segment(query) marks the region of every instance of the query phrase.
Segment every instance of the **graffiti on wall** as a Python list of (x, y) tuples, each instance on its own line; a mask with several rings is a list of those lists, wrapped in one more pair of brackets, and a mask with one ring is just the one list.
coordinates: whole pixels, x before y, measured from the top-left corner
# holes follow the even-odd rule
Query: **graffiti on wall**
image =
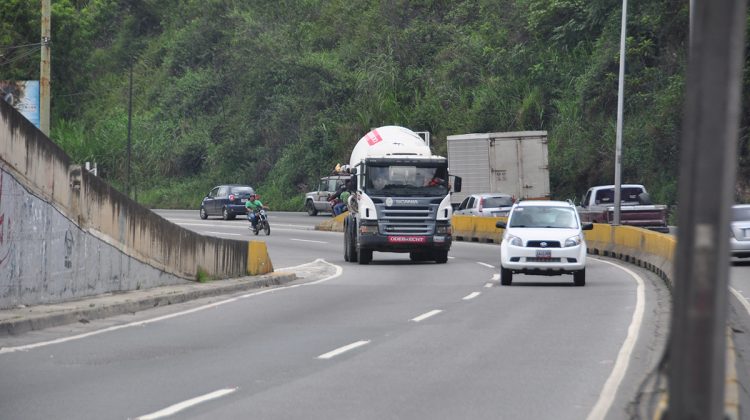
[(71, 258), (73, 251), (73, 249), (75, 242), (73, 234), (69, 228), (65, 233), (64, 244), (65, 251), (64, 262), (64, 266), (68, 269), (72, 268), (72, 262)]
[(5, 210), (3, 203), (5, 196), (3, 193), (4, 179), (4, 172), (0, 170), (0, 267), (6, 263), (10, 255), (12, 238), (11, 223), (11, 217), (6, 217)]

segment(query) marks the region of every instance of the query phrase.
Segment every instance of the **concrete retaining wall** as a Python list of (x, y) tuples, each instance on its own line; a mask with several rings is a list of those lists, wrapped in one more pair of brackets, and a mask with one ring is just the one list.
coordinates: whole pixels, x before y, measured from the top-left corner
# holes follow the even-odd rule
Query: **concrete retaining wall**
[[(0, 101), (0, 165), (2, 180), (0, 194), (0, 308), (21, 304), (50, 303), (102, 293), (129, 290), (196, 279), (199, 270), (214, 279), (243, 276), (249, 273), (249, 248), (247, 242), (203, 236), (169, 222), (115, 190), (102, 180), (73, 164), (65, 153), (4, 101)], [(272, 267), (269, 261), (259, 265), (271, 271)]]

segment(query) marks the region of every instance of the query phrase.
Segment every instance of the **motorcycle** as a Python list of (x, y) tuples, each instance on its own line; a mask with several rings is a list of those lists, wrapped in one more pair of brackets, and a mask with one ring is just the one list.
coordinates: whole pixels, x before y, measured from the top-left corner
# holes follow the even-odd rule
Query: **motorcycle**
[(266, 236), (270, 235), (271, 230), (267, 215), (265, 209), (260, 209), (256, 214), (257, 222), (254, 228), (251, 224), (250, 228), (256, 236), (261, 230), (263, 230)]

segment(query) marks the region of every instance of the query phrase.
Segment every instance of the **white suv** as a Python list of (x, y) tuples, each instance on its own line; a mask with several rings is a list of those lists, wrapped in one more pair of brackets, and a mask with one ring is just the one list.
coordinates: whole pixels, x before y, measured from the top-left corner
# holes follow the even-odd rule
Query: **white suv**
[(583, 230), (593, 230), (593, 224), (587, 223), (582, 225), (574, 204), (563, 201), (523, 201), (513, 205), (507, 222), (497, 221), (496, 227), (505, 229), (501, 245), (501, 285), (511, 285), (513, 273), (545, 275), (573, 274), (575, 286), (585, 286), (586, 247)]

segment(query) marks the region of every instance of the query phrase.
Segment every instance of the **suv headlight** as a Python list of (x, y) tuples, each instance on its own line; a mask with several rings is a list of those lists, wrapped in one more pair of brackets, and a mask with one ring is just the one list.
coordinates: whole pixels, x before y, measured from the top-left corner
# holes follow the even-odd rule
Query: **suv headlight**
[(521, 247), (523, 246), (523, 242), (522, 242), (521, 238), (518, 237), (510, 234), (508, 234), (506, 238), (507, 242), (511, 245)]
[(581, 244), (582, 240), (582, 239), (581, 235), (576, 235), (565, 240), (564, 245), (564, 247), (571, 247), (576, 246)]

